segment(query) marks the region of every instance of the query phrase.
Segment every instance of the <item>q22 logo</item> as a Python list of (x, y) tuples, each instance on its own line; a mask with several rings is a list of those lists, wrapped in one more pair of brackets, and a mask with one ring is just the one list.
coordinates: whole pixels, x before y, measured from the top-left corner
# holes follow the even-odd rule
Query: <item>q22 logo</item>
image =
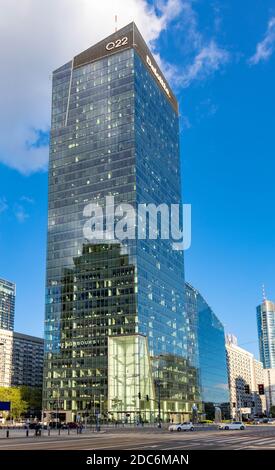
[(122, 46), (124, 46), (128, 44), (128, 37), (125, 36), (124, 38), (118, 39), (114, 41), (109, 42), (106, 46), (106, 50), (110, 51), (114, 49), (116, 49)]

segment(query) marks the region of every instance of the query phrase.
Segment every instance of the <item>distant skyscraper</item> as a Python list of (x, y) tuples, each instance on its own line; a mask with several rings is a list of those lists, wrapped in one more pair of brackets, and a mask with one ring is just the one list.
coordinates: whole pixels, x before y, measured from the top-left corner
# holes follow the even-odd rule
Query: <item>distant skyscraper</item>
[(260, 359), (263, 364), (264, 368), (275, 368), (275, 303), (268, 300), (264, 299), (262, 303), (257, 307), (257, 324), (259, 345)]
[(225, 342), (224, 327), (197, 289), (186, 282), (185, 287), (186, 309), (190, 331), (188, 337), (189, 349), (192, 353), (191, 355), (199, 371), (199, 377), (201, 392), (201, 397), (205, 413), (208, 418), (213, 417), (215, 412), (214, 407), (219, 406), (222, 410), (225, 417), (229, 410), (229, 398), (228, 379), (226, 359)]
[(45, 333), (46, 347), (44, 382), (44, 407), (46, 416), (50, 418), (57, 400), (61, 411), (68, 421), (87, 414), (87, 409), (92, 410), (93, 419), (97, 413), (117, 419), (157, 419), (159, 393), (161, 398), (161, 418), (182, 420), (191, 416), (193, 403), (199, 403), (196, 368), (189, 357), (188, 344), (189, 329), (184, 308), (184, 259), (182, 251), (173, 250), (171, 239), (132, 239), (117, 243), (111, 238), (108, 243), (90, 243), (83, 234), (84, 219), (82, 210), (91, 202), (106, 209), (106, 196), (112, 196), (116, 205), (124, 203), (137, 207), (138, 203), (169, 204), (181, 203), (181, 187), (179, 145), (179, 121), (177, 101), (135, 24), (133, 22), (77, 56), (53, 73), (52, 117), (49, 172), (49, 198)]
[(15, 298), (16, 292), (15, 284), (9, 281), (0, 278), (0, 329), (5, 329), (13, 331), (14, 327)]

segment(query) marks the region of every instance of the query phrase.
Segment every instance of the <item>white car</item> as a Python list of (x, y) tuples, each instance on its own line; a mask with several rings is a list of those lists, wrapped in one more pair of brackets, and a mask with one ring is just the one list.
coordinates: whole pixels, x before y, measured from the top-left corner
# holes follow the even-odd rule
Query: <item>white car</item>
[(183, 422), (185, 423), (174, 424), (170, 425), (168, 429), (171, 432), (175, 431), (179, 432), (184, 431), (194, 431), (194, 427), (192, 423), (193, 422)]
[(241, 422), (237, 422), (238, 421), (234, 422), (228, 423), (223, 423), (219, 425), (219, 429), (222, 430), (243, 430), (247, 427)]

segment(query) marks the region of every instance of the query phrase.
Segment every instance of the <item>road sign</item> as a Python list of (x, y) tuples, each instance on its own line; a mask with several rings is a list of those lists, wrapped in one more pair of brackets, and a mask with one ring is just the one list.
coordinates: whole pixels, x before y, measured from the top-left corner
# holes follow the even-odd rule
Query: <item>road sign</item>
[(0, 401), (0, 411), (10, 411), (11, 407), (11, 403), (10, 401), (4, 402)]

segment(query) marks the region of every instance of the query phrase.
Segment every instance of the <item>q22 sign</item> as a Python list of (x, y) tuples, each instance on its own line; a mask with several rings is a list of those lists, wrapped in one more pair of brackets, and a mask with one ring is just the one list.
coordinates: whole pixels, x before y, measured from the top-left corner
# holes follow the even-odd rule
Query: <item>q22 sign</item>
[(109, 42), (106, 46), (106, 50), (110, 51), (114, 49), (116, 49), (122, 46), (124, 46), (128, 44), (128, 37), (125, 36), (124, 38), (118, 39), (114, 41)]

